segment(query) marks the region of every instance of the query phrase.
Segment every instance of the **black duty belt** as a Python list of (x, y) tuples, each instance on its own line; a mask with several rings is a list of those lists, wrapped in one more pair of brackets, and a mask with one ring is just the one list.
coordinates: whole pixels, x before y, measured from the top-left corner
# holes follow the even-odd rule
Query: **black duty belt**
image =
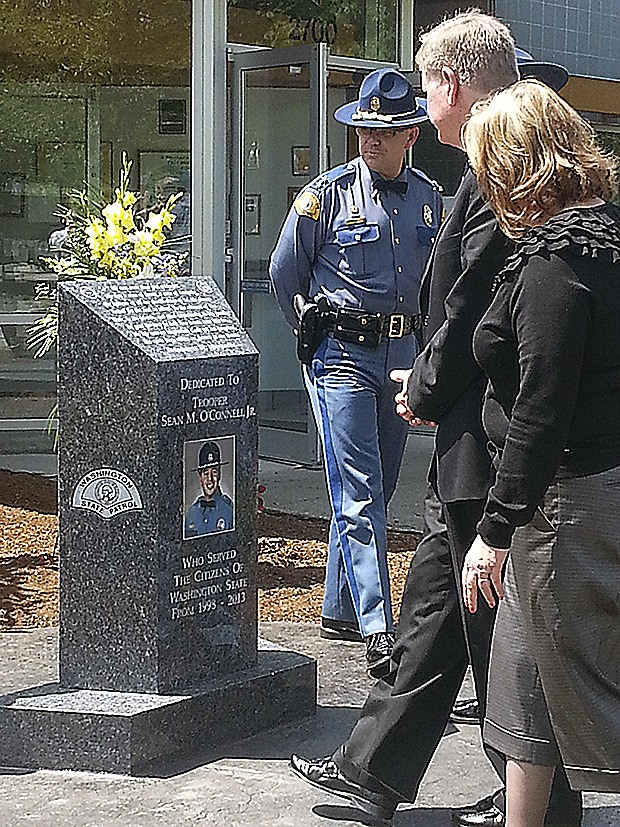
[(350, 308), (331, 309), (327, 314), (324, 329), (337, 339), (370, 347), (376, 347), (385, 339), (401, 338), (410, 334), (421, 326), (421, 319), (419, 315), (370, 313)]

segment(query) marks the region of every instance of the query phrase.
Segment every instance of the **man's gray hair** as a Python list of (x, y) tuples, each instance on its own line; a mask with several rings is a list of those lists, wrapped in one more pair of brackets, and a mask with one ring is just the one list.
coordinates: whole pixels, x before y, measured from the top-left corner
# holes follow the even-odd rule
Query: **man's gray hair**
[(515, 54), (515, 42), (509, 30), (500, 20), (477, 9), (470, 9), (446, 19), (422, 35), (420, 39), (421, 45), (416, 55), (416, 62), (419, 68), (430, 75), (439, 75), (444, 67), (449, 67), (455, 72), (461, 82), (485, 93), (508, 86), (519, 79)]

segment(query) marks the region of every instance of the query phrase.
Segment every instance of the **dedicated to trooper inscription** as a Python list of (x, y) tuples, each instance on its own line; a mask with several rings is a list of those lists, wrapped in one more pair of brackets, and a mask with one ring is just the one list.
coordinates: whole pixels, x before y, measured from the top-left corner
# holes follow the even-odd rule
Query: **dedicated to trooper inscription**
[(257, 352), (211, 279), (190, 278), (173, 280), (138, 279), (127, 282), (75, 282), (61, 288), (61, 379), (59, 391), (60, 445), (61, 597), (60, 679), (64, 686), (154, 692), (186, 692), (217, 676), (251, 666), (256, 660), (257, 642), (256, 595)]

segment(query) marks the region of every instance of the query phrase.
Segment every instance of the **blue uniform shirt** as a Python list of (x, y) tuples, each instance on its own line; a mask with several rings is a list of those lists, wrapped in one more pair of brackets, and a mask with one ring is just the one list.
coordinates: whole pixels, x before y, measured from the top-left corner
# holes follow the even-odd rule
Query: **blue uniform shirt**
[(233, 525), (233, 503), (229, 496), (218, 490), (211, 501), (207, 501), (201, 494), (188, 509), (185, 518), (185, 534), (186, 538), (232, 529)]
[(293, 296), (299, 292), (307, 298), (326, 297), (332, 306), (360, 308), (368, 312), (415, 314), (419, 312), (418, 295), (422, 273), (442, 217), (442, 201), (438, 186), (417, 170), (405, 167), (396, 180), (408, 183), (406, 193), (379, 192), (372, 183), (380, 177), (359, 157), (320, 176), (304, 188), (291, 208), (271, 258), (270, 273), (280, 307), (291, 327), (296, 327), (297, 321), (292, 305)]

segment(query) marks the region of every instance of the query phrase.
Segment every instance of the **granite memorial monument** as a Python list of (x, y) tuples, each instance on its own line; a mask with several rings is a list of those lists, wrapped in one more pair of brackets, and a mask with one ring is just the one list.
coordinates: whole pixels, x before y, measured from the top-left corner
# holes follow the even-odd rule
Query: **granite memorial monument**
[(315, 662), (257, 640), (256, 530), (258, 353), (212, 279), (205, 278), (67, 282), (61, 286), (59, 301), (59, 471), (60, 595), (59, 683), (5, 696), (0, 703), (0, 764), (144, 774), (171, 762), (314, 712), (316, 692)]

